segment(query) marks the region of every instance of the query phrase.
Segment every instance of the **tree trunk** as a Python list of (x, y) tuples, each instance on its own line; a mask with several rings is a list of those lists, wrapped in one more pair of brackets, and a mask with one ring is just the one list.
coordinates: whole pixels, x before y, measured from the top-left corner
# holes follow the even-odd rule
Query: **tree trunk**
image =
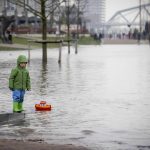
[[(79, 39), (79, 19), (80, 7), (79, 8), (80, 4), (79, 5), (80, 1), (78, 0), (77, 1), (78, 5), (77, 3), (78, 8), (77, 6), (78, 10), (77, 11), (77, 39)], [(81, 29), (81, 28), (80, 27), (80, 29)]]
[[(43, 41), (47, 40), (47, 21), (45, 9), (46, 5), (45, 7), (46, 3), (45, 5), (45, 0), (41, 0), (41, 6), (42, 20), (42, 39)], [(42, 43), (42, 48), (43, 54), (42, 55), (42, 59), (44, 63), (47, 62), (47, 43), (45, 42)]]
[[(52, 11), (50, 17), (50, 29), (51, 33), (53, 33), (53, 29), (54, 17), (54, 11)], [(54, 9), (53, 2), (54, 4), (54, 0), (52, 0), (52, 10)]]
[(68, 0), (68, 4), (67, 13), (67, 26), (68, 34), (67, 32), (68, 42), (68, 54), (70, 54), (70, 11), (69, 0)]

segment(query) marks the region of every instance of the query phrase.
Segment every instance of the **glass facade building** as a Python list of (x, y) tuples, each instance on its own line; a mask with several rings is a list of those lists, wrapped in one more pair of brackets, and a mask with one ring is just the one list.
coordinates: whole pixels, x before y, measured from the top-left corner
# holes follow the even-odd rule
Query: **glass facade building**
[(105, 24), (105, 0), (86, 0), (86, 3), (84, 15), (86, 22), (86, 27), (90, 30), (92, 29), (97, 30), (101, 30), (101, 27), (102, 29), (104, 22)]

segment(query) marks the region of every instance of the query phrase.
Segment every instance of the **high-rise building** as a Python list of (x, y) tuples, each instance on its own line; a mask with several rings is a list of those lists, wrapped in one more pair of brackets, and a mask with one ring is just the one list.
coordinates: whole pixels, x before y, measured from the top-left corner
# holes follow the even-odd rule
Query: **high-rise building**
[(105, 24), (105, 0), (86, 0), (86, 4), (84, 12), (84, 16), (86, 20), (86, 26), (89, 30), (93, 29), (91, 30), (101, 30), (103, 27), (104, 22)]
[[(17, 15), (20, 16), (24, 16), (26, 12), (27, 13), (28, 13), (29, 16), (33, 16), (33, 14), (27, 11), (25, 5), (23, 6), (25, 7), (20, 7), (20, 6), (15, 4), (15, 1), (11, 0), (0, 0), (0, 15), (10, 16), (15, 15), (16, 11), (17, 13)], [(24, 0), (24, 3), (32, 7), (32, 8), (36, 10), (39, 9), (36, 4), (36, 1), (28, 0)], [(10, 2), (12, 1), (13, 3)]]
[(0, 15), (2, 15), (9, 16), (14, 15), (14, 10), (15, 12), (16, 6), (13, 4), (9, 3), (9, 0), (0, 0)]

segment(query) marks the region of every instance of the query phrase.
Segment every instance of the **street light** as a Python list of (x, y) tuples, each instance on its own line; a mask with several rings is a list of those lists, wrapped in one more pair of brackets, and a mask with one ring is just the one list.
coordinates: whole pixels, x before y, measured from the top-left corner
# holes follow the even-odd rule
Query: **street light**
[(140, 16), (139, 21), (139, 30), (140, 34), (139, 32), (140, 36), (139, 34), (140, 38), (139, 36), (139, 42), (141, 39), (142, 27), (141, 16), (142, 18), (141, 13), (141, 0), (139, 0), (139, 18)]
[(70, 54), (70, 0), (65, 0), (64, 3), (65, 1), (65, 5), (67, 8), (66, 12), (67, 18), (67, 30), (68, 44), (68, 54)]

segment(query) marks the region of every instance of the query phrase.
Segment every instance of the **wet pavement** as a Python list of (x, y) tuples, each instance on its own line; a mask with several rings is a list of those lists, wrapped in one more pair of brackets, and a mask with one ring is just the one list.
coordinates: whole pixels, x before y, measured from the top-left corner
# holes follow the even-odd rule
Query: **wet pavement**
[[(0, 138), (17, 139), (24, 139), (36, 141), (45, 141), (49, 143), (72, 144), (85, 146), (93, 150), (130, 150), (145, 150), (150, 149), (150, 86), (150, 50), (148, 45), (107, 45), (103, 46), (80, 46), (78, 55), (74, 55), (74, 49), (72, 49), (70, 55), (67, 54), (67, 48), (63, 48), (62, 57), (62, 64), (58, 65), (58, 49), (52, 49), (48, 50), (48, 62), (46, 66), (41, 63), (41, 50), (32, 50), (31, 55), (31, 62), (27, 69), (29, 69), (32, 82), (32, 91), (26, 93), (24, 105), (25, 111), (25, 118), (20, 120), (16, 120), (0, 126)], [(16, 59), (18, 55), (23, 54), (27, 55), (27, 51), (0, 51), (1, 58), (0, 59), (0, 113), (2, 114), (11, 113), (12, 102), (11, 97), (11, 93), (8, 88), (8, 80), (11, 68), (16, 65)], [(51, 112), (35, 112), (34, 105), (41, 100), (45, 100), (53, 106), (53, 107)]]

